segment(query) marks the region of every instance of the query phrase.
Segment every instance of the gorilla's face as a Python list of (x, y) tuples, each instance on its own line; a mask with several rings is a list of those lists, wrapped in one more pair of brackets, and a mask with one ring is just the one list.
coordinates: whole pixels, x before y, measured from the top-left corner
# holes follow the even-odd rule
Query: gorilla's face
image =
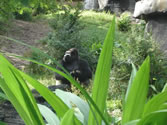
[(73, 62), (74, 61), (78, 60), (78, 52), (76, 48), (73, 48), (65, 52), (64, 56), (63, 57), (63, 61), (69, 63)]

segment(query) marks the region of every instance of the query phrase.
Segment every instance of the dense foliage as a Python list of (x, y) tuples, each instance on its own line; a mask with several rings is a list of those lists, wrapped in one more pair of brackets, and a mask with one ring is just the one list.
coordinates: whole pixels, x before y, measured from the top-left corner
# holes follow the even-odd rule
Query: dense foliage
[[(114, 45), (113, 62), (111, 76), (110, 97), (114, 96), (116, 98), (119, 96), (124, 95), (127, 87), (127, 82), (130, 76), (131, 67), (131, 63), (133, 63), (138, 67), (143, 62), (147, 55), (149, 55), (151, 60), (151, 65), (150, 88), (150, 95), (161, 91), (167, 79), (166, 77), (167, 73), (166, 68), (167, 60), (164, 58), (163, 53), (158, 45), (152, 38), (151, 34), (145, 32), (145, 27), (146, 23), (142, 20), (137, 23), (131, 20), (129, 13), (123, 13), (117, 21), (117, 26), (116, 39)], [(95, 35), (88, 38), (82, 37), (85, 35), (89, 36), (90, 31), (84, 34), (80, 33), (84, 30), (83, 25), (90, 26), (90, 27), (93, 25), (87, 24), (81, 25), (81, 21), (80, 17), (82, 14), (79, 9), (75, 9), (68, 6), (62, 6), (59, 11), (59, 13), (56, 13), (50, 22), (50, 24), (53, 30), (43, 42), (45, 45), (45, 51), (50, 55), (58, 60), (61, 59), (65, 51), (72, 47), (77, 47), (82, 58), (87, 59), (94, 72), (96, 67), (97, 63), (102, 47), (103, 43), (98, 36), (102, 37), (100, 33)], [(32, 54), (32, 58), (36, 59), (45, 63), (48, 64), (48, 63), (52, 64), (54, 63), (33, 52)], [(40, 67), (35, 64), (30, 65), (32, 72), (37, 73), (41, 73), (46, 70)], [(126, 29), (126, 33), (124, 30), (121, 29)], [(121, 25), (119, 24), (121, 20)], [(99, 23), (96, 27), (98, 27)]]
[(29, 21), (33, 20), (32, 19), (32, 16), (35, 16), (42, 13), (48, 13), (55, 12), (57, 7), (57, 5), (56, 0), (39, 0), (41, 1), (35, 0), (1, 0), (0, 3), (0, 32), (5, 31), (6, 27), (7, 24), (11, 23), (11, 20), (15, 18), (18, 19)]
[(125, 91), (127, 86), (127, 82), (129, 78), (131, 69), (131, 65), (132, 63), (136, 65), (138, 67), (147, 56), (148, 54), (150, 57), (151, 62), (150, 81), (150, 96), (154, 93), (160, 92), (165, 84), (167, 79), (166, 80), (167, 71), (166, 73), (166, 68), (167, 60), (164, 58), (163, 53), (158, 45), (152, 38), (151, 34), (145, 32), (145, 23), (146, 22), (142, 21), (140, 23), (131, 25), (131, 28), (126, 33), (124, 32), (117, 32), (115, 46), (114, 52), (113, 67), (111, 80), (112, 84), (113, 82), (116, 83), (111, 85), (115, 86), (114, 88), (110, 87), (113, 93), (118, 93), (118, 95), (122, 95)]

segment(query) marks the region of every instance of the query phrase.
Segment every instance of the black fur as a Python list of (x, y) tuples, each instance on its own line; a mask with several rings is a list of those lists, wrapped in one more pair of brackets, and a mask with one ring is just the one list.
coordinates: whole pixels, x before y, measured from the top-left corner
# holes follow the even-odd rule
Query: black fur
[[(61, 62), (61, 64), (73, 77), (81, 83), (85, 85), (88, 85), (89, 83), (89, 81), (92, 77), (92, 72), (89, 66), (87, 61), (79, 58), (78, 52), (76, 48), (72, 48), (65, 52), (65, 53)], [(60, 80), (62, 84), (66, 84), (70, 85), (70, 82), (60, 75), (58, 74), (56, 74), (56, 80)], [(62, 71), (58, 66), (57, 69), (61, 70)]]

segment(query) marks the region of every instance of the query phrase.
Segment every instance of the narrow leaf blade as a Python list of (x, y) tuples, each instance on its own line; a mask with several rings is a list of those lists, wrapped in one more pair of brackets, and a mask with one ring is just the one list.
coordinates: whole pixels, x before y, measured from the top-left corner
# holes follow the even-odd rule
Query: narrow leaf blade
[(150, 67), (150, 59), (148, 56), (138, 71), (135, 78), (134, 79), (128, 94), (127, 100), (126, 98), (124, 105), (123, 114), (122, 124), (124, 124), (132, 120), (140, 119), (144, 110), (144, 106), (146, 102), (148, 89)]
[[(100, 55), (97, 67), (95, 75), (95, 78), (93, 86), (92, 97), (95, 102), (99, 108), (102, 113), (104, 113), (106, 99), (108, 90), (108, 86), (109, 80), (110, 72), (112, 61), (112, 52), (113, 44), (115, 33), (115, 17), (114, 17), (110, 28), (108, 32), (105, 40), (104, 43), (102, 51)], [(96, 118), (94, 117), (93, 112), (90, 112), (89, 119), (88, 125), (95, 125), (97, 120), (98, 123), (102, 123), (102, 120), (95, 110), (94, 110)], [(107, 121), (103, 121), (107, 124), (109, 123)]]

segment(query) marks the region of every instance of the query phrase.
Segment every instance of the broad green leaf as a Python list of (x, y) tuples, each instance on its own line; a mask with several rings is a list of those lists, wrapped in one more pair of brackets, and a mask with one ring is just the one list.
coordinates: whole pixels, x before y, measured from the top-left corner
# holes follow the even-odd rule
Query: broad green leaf
[(60, 123), (60, 121), (56, 115), (56, 113), (53, 113), (49, 108), (44, 105), (38, 104), (39, 109), (41, 113), (49, 125), (59, 125)]
[(68, 110), (62, 119), (60, 125), (76, 125), (78, 124), (75, 124), (74, 119), (74, 111), (75, 110), (71, 109), (69, 110)]
[(32, 124), (37, 125), (40, 123), (41, 125), (44, 124), (42, 117), (36, 104), (35, 100), (32, 95), (32, 94), (29, 89), (27, 85), (17, 70), (16, 70), (12, 67), (6, 63), (6, 59), (1, 55), (0, 56), (0, 71), (2, 75), (3, 79), (2, 78), (0, 82), (1, 86), (1, 87), (7, 96), (18, 112), (22, 118), (25, 122), (27, 124)]
[(9, 88), (5, 82), (1, 77), (0, 80), (0, 85), (6, 94), (8, 96), (9, 100), (13, 100), (11, 103), (17, 108), (19, 109), (16, 109), (20, 116), (21, 116), (25, 123), (30, 124), (31, 124), (30, 118), (29, 117), (25, 110), (19, 102), (16, 97), (11, 91), (11, 90), (7, 88)]
[(167, 103), (163, 103), (159, 108), (159, 110), (162, 110), (167, 109)]
[(163, 105), (165, 108), (165, 104), (167, 101), (167, 91), (165, 91), (156, 95), (151, 99), (149, 100), (145, 106), (143, 114), (143, 118), (144, 117), (149, 114), (149, 113), (154, 112), (158, 110), (163, 108)]
[(55, 92), (57, 96), (61, 98), (65, 104), (67, 104), (70, 109), (73, 105), (73, 104), (76, 105), (77, 109), (78, 107), (79, 109), (83, 115), (84, 117), (84, 122), (81, 122), (87, 125), (88, 121), (89, 109), (89, 105), (83, 100), (79, 97), (74, 94), (73, 94), (69, 92), (67, 92), (57, 89)]
[[(105, 40), (104, 43), (99, 59), (95, 75), (95, 79), (93, 85), (92, 97), (95, 102), (99, 108), (102, 113), (104, 113), (105, 106), (108, 89), (109, 80), (111, 67), (112, 61), (112, 55), (113, 45), (115, 34), (115, 17), (114, 17), (110, 28), (108, 32)], [(97, 111), (94, 110), (94, 107), (93, 109), (93, 113), (92, 110), (89, 115), (89, 120), (88, 125), (96, 125), (96, 123), (101, 124), (102, 122), (102, 118), (98, 115)], [(110, 124), (106, 121), (104, 121), (106, 125)], [(94, 115), (95, 113), (96, 119), (93, 114), (94, 111)]]
[(134, 120), (132, 121), (131, 121), (125, 124), (126, 125), (137, 125), (137, 123), (141, 120)]
[(167, 123), (167, 110), (158, 110), (160, 111), (153, 112), (149, 114), (145, 117), (140, 120), (137, 125), (166, 125)]
[(122, 124), (124, 124), (128, 122), (133, 120), (140, 119), (144, 110), (144, 106), (146, 102), (148, 89), (149, 85), (149, 81), (150, 63), (150, 59), (148, 56), (145, 61), (144, 61), (142, 65), (139, 69), (133, 81), (130, 89), (128, 93), (128, 96), (125, 101), (123, 107), (123, 113)]

